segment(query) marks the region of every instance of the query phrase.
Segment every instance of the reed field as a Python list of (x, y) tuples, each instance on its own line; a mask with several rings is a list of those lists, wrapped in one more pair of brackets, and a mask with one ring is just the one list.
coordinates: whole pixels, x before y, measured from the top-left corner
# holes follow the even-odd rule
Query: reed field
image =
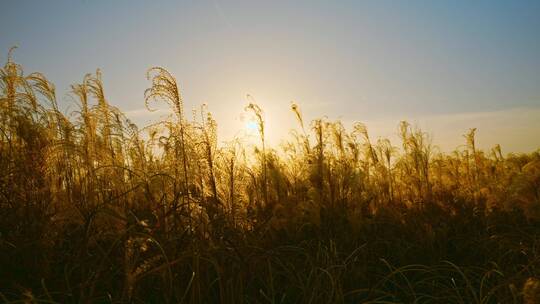
[(0, 72), (0, 303), (524, 303), (540, 303), (540, 150), (527, 154), (503, 154), (499, 145), (490, 150), (478, 150), (474, 126), (463, 136), (463, 146), (450, 153), (439, 152), (425, 132), (404, 121), (396, 128), (401, 140), (397, 142), (369, 137), (368, 127), (359, 122), (351, 128), (325, 118), (305, 122), (299, 105), (292, 104), (290, 114), (298, 119), (297, 127), (280, 147), (270, 146), (266, 140), (264, 110), (253, 101), (244, 110), (254, 118), (258, 132), (257, 143), (249, 145), (239, 139), (224, 143), (216, 137), (219, 126), (206, 106), (185, 112), (179, 83), (165, 68), (154, 67), (147, 70), (148, 88), (141, 88), (141, 101), (150, 109), (168, 104), (174, 115), (147, 126), (136, 126), (121, 110), (109, 103), (99, 70), (74, 81), (69, 93), (72, 112), (66, 113), (57, 103), (62, 96), (42, 73), (24, 71), (10, 53)]

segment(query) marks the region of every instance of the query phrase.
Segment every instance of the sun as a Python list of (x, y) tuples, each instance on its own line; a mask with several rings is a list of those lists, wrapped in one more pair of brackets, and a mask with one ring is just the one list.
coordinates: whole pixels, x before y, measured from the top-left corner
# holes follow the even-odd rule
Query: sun
[(253, 133), (257, 133), (259, 131), (259, 127), (256, 121), (252, 120), (247, 120), (245, 124), (245, 128), (247, 132), (253, 134)]

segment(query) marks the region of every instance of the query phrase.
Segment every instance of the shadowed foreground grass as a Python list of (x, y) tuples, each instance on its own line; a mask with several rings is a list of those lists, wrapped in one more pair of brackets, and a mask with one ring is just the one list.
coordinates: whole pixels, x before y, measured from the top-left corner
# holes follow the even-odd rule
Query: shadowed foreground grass
[(245, 108), (257, 122), (261, 141), (255, 149), (237, 140), (218, 146), (216, 136), (217, 124), (204, 106), (187, 120), (176, 81), (164, 68), (153, 68), (148, 71), (149, 87), (144, 94), (147, 107), (158, 101), (169, 104), (175, 115), (141, 130), (106, 100), (99, 72), (85, 76), (81, 83), (73, 84), (71, 94), (78, 110), (66, 115), (59, 110), (53, 85), (40, 73), (26, 74), (10, 57), (0, 72), (0, 301), (7, 303), (404, 303), (540, 303), (540, 153), (503, 155), (499, 146), (490, 151), (479, 151), (475, 146), (475, 128), (465, 135), (463, 148), (450, 154), (439, 153), (425, 133), (403, 122), (398, 126), (402, 141), (397, 147), (387, 140), (372, 141), (365, 126), (357, 122), (349, 132), (341, 123), (320, 119), (306, 124), (297, 105), (293, 105), (291, 115), (296, 115), (300, 126), (279, 150), (265, 145), (264, 112), (253, 102)]

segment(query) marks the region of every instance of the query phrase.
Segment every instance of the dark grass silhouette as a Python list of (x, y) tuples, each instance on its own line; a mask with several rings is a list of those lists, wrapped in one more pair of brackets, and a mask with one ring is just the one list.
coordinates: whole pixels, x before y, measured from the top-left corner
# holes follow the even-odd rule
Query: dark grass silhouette
[(488, 152), (475, 148), (475, 128), (465, 135), (465, 147), (450, 154), (439, 153), (425, 133), (402, 121), (399, 128), (402, 141), (399, 149), (387, 140), (371, 141), (365, 126), (359, 123), (349, 132), (340, 123), (319, 119), (307, 126), (297, 105), (291, 107), (300, 125), (283, 148), (278, 150), (265, 145), (263, 110), (254, 103), (248, 105), (260, 128), (260, 148), (248, 148), (238, 140), (218, 147), (216, 135), (217, 123), (203, 106), (191, 121), (185, 117), (182, 99), (174, 77), (162, 68), (149, 69), (150, 88), (145, 91), (146, 106), (162, 101), (170, 104), (175, 116), (139, 130), (121, 111), (107, 102), (99, 72), (72, 86), (71, 95), (79, 110), (67, 115), (59, 110), (53, 85), (40, 73), (26, 74), (10, 57), (0, 72), (0, 300), (6, 303), (404, 303), (540, 303), (540, 153), (503, 155), (499, 146)]

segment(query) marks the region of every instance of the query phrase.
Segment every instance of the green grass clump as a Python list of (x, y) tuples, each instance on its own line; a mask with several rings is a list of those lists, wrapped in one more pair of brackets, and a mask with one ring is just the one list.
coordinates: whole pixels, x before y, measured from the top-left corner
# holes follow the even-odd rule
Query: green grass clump
[(174, 117), (140, 129), (107, 100), (99, 71), (85, 76), (81, 83), (73, 84), (70, 96), (79, 109), (68, 115), (59, 110), (54, 86), (41, 73), (26, 74), (10, 57), (0, 72), (0, 301), (7, 303), (433, 303), (540, 303), (540, 153), (502, 155), (500, 146), (484, 152), (476, 148), (474, 128), (467, 135), (464, 147), (450, 154), (438, 152), (425, 133), (403, 121), (399, 126), (400, 148), (384, 138), (373, 142), (365, 126), (357, 122), (349, 132), (340, 122), (318, 119), (307, 125), (295, 103), (291, 108), (301, 126), (279, 150), (265, 144), (264, 112), (253, 101), (246, 107), (256, 118), (260, 133), (260, 147), (253, 149), (238, 140), (218, 146), (216, 121), (203, 105), (191, 120), (185, 117), (182, 98), (175, 79), (165, 68), (151, 68), (148, 73), (150, 84), (144, 95), (149, 110), (154, 102), (164, 102), (171, 106)]

